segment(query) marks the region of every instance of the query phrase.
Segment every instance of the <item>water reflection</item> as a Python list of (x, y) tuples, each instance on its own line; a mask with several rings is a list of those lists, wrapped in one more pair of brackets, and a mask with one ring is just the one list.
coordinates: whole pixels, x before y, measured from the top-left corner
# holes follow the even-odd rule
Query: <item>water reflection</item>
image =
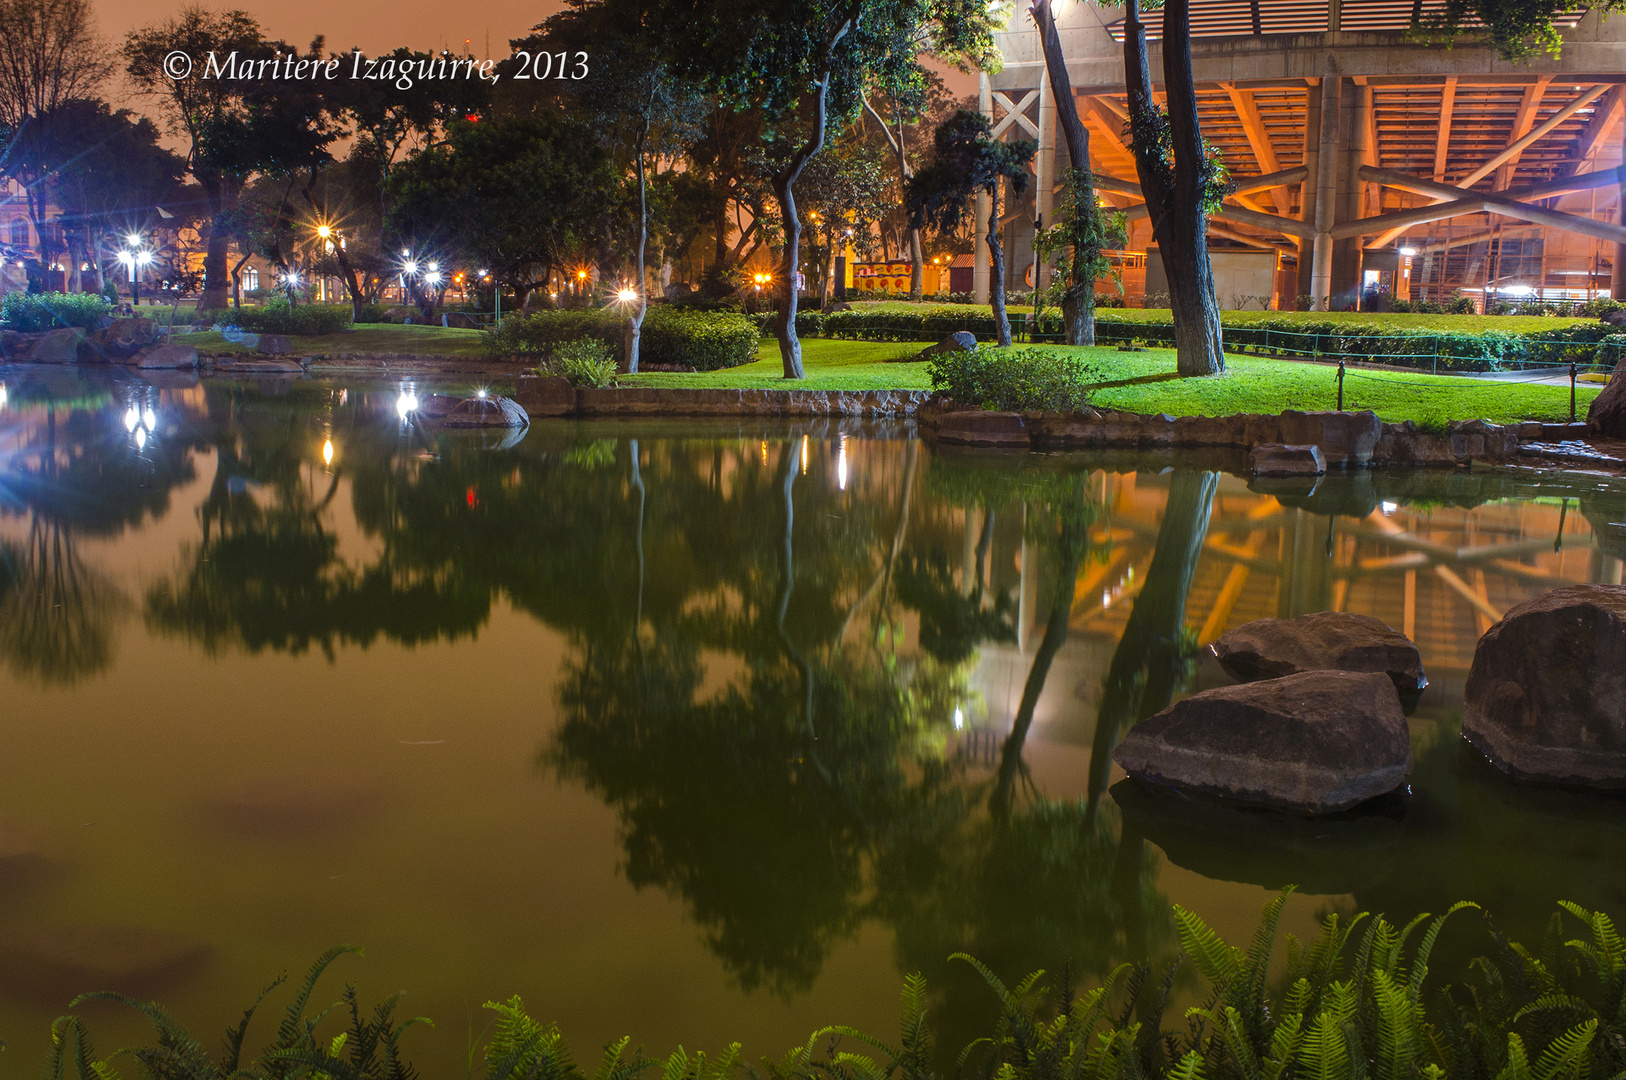
[[(834, 424), (536, 425), (521, 437), (444, 436), (417, 421), (403, 386), (35, 384), (10, 375), (0, 434), (0, 645), (14, 675), (60, 687), (121, 670), (119, 641), (196, 646), (165, 671), (176, 686), (203, 678), (211, 664), (334, 666), (378, 696), (404, 695), (356, 655), (362, 649), (481, 657), (506, 618), (551, 635), (523, 640), (559, 652), (503, 672), (525, 695), (526, 788), (503, 813), (522, 819), (556, 778), (612, 815), (617, 881), (572, 917), (591, 922), (626, 885), (677, 904), (732, 994), (799, 1004), (826, 984), (844, 951), (879, 930), (892, 948), (864, 956), (864, 977), (891, 1000), (898, 970), (925, 970), (940, 998), (935, 1023), (968, 1026), (988, 1003), (946, 956), (966, 949), (1007, 975), (1068, 962), (1079, 977), (1174, 948), (1168, 905), (1234, 906), (1250, 926), (1259, 889), (1303, 884), (1305, 909), (1371, 907), (1399, 916), (1466, 895), (1490, 904), (1510, 931), (1539, 924), (1559, 895), (1606, 909), (1626, 898), (1614, 859), (1626, 822), (1618, 801), (1513, 789), (1462, 753), (1455, 729), (1476, 637), (1510, 605), (1570, 580), (1621, 580), (1626, 490), (1598, 480), (1475, 472), (1330, 477), (1311, 487), (1257, 485), (1183, 461), (935, 453), (898, 428)], [(1331, 608), (1371, 613), (1419, 640), (1432, 685), (1413, 719), (1416, 794), (1370, 813), (1310, 825), (1152, 798), (1114, 775), (1110, 752), (1127, 728), (1185, 693), (1227, 681), (1201, 647), (1241, 621)], [(421, 825), (485, 797), (479, 781), (453, 785), (396, 765), (399, 783), (369, 777), (316, 828), (258, 829), (301, 853), (339, 837), (386, 852), (422, 844)], [(470, 907), (380, 890), (377, 933), (402, 920), (454, 927), (501, 957), (524, 914)], [(306, 801), (249, 776), (232, 806), (296, 821)], [(193, 857), (188, 887), (230, 909), (230, 885)], [(613, 1035), (645, 1024), (579, 987)], [(165, 795), (219, 816), (220, 798), (176, 781)], [(163, 557), (132, 571), (115, 539), (161, 545)], [(711, 984), (709, 971), (674, 980), (674, 1000)], [(836, 1018), (882, 1028), (866, 1016), (797, 1016), (796, 1031)], [(489, 731), (477, 708), (458, 721), (475, 742)], [(266, 691), (293, 711), (310, 705), (292, 688)], [(722, 1030), (734, 1000), (713, 989)], [(395, 741), (439, 747), (438, 734)]]

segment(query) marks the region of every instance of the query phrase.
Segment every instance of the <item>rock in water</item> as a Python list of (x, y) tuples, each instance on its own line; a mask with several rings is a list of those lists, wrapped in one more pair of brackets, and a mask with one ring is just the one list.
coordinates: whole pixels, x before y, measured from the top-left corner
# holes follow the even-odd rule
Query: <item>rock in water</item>
[(208, 957), (208, 943), (178, 932), (116, 925), (72, 925), (51, 927), (11, 928), (0, 933), (0, 975), (15, 991), (55, 1004), (60, 997), (92, 990), (108, 990), (143, 996), (186, 974)]
[(199, 356), (195, 347), (187, 345), (173, 345), (167, 344), (141, 351), (126, 362), (131, 366), (143, 369), (169, 369), (196, 368), (199, 363)]
[(1339, 812), (1403, 786), (1411, 772), (1412, 760), (1408, 729), (1392, 684), (1383, 674), (1314, 671), (1195, 694), (1135, 725), (1113, 754), (1115, 761), (1138, 780), (1245, 803), (1309, 814)]
[(75, 363), (78, 359), (80, 345), (85, 339), (85, 333), (82, 329), (71, 327), (52, 330), (39, 339), (29, 356), (29, 361), (35, 363)]
[(1590, 584), (1563, 588), (1512, 609), (1480, 639), (1466, 685), (1462, 735), (1498, 769), (1519, 780), (1626, 790), (1626, 586)]
[(1233, 678), (1248, 682), (1319, 670), (1384, 673), (1392, 680), (1404, 708), (1409, 712), (1428, 683), (1416, 644), (1371, 616), (1338, 612), (1322, 612), (1289, 619), (1259, 619), (1231, 630), (1209, 646), (1218, 661)]
[(1318, 476), (1326, 472), (1326, 465), (1320, 448), (1314, 445), (1294, 446), (1279, 444), (1262, 444), (1252, 449), (1249, 456), (1250, 471), (1257, 476)]
[(529, 416), (525, 409), (511, 399), (496, 395), (468, 398), (456, 404), (439, 419), (447, 427), (526, 427), (529, 423)]

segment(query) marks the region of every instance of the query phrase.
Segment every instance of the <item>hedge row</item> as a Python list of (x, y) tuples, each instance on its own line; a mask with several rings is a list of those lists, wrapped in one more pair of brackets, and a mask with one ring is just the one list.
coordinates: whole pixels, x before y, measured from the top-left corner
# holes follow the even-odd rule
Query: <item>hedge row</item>
[(111, 305), (105, 297), (95, 294), (46, 293), (36, 294), (13, 292), (6, 294), (0, 302), (0, 328), (23, 332), (37, 332), (66, 327), (94, 328), (111, 312)]
[(953, 400), (1003, 411), (1073, 411), (1087, 404), (1089, 386), (1101, 382), (1104, 375), (1077, 354), (1035, 348), (1003, 350), (952, 351), (933, 357), (928, 366), (932, 388)]
[[(649, 308), (641, 329), (640, 358), (643, 363), (691, 367), (700, 372), (733, 367), (754, 361), (760, 334), (755, 318), (735, 313), (698, 311), (660, 305)], [(561, 309), (505, 319), (501, 327), (486, 331), (485, 350), (495, 356), (524, 356), (550, 363), (559, 344), (590, 338), (602, 341), (619, 364), (625, 353), (626, 314), (618, 309)]]
[[(1224, 327), (1226, 350), (1292, 356), (1340, 358), (1438, 370), (1484, 371), (1532, 366), (1598, 363), (1598, 345), (1614, 330), (1604, 323), (1559, 326), (1527, 334), (1490, 329), (1477, 332), (1398, 328), (1383, 325), (1265, 318)], [(798, 318), (798, 333), (866, 341), (937, 341), (956, 331), (969, 331), (981, 340), (995, 339), (994, 318), (945, 305), (913, 312), (849, 310), (808, 320), (808, 330)], [(1108, 312), (1097, 312), (1095, 341), (1102, 345), (1174, 346), (1174, 325), (1128, 320)], [(1018, 312), (1010, 317), (1015, 338), (1035, 342), (1062, 341), (1061, 314), (1043, 314), (1037, 321)]]

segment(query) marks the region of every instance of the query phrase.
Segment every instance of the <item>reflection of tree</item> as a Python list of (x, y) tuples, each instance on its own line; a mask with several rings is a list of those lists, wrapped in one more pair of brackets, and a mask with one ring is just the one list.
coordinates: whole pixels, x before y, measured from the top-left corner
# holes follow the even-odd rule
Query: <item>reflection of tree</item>
[(1206, 533), (1219, 474), (1178, 469), (1170, 475), (1169, 493), (1153, 556), (1105, 679), (1092, 749), (1088, 799), (1092, 808), (1098, 805), (1111, 774), (1111, 754), (1127, 726), (1166, 707), (1182, 683), (1189, 678), (1195, 661), (1184, 631), (1186, 602)]
[(113, 628), (126, 600), (111, 581), (85, 563), (78, 548), (83, 535), (110, 536), (166, 507), (171, 486), (190, 475), (189, 462), (177, 448), (152, 444), (149, 453), (139, 453), (114, 433), (105, 410), (73, 410), (60, 420), (54, 398), (44, 397), (44, 416), (5, 464), (5, 502), (30, 517), (27, 539), (0, 552), (0, 652), (16, 675), (32, 675), (47, 684), (68, 685), (107, 669), (113, 658)]
[(72, 532), (58, 521), (34, 515), (25, 544), (0, 548), (0, 577), (8, 581), (10, 587), (0, 587), (0, 651), (15, 675), (33, 675), (45, 684), (68, 685), (105, 670), (111, 664), (113, 623), (123, 598), (105, 577), (86, 566), (78, 551)]

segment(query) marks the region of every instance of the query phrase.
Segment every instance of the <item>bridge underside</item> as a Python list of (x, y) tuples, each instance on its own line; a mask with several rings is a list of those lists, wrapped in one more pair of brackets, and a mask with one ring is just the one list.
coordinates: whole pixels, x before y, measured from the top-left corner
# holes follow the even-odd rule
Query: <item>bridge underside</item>
[[(1471, 41), (1451, 48), (1423, 44), (1406, 31), (1416, 6), (1397, 0), (1363, 0), (1290, 6), (1278, 0), (1195, 0), (1193, 57), (1204, 137), (1221, 153), (1238, 191), (1209, 223), (1221, 304), (1303, 306), (1346, 308), (1391, 297), (1444, 300), (1457, 290), (1477, 300), (1574, 300), (1626, 295), (1626, 230), (1621, 216), (1623, 115), (1626, 111), (1626, 17), (1569, 16), (1561, 56), (1516, 66)], [(1127, 214), (1131, 229), (1123, 279), (1131, 303), (1158, 291), (1159, 267), (1126, 138), (1120, 11), (1081, 3), (1058, 5), (1061, 36), (1102, 199)], [(982, 79), (980, 104), (1003, 136), (1038, 139), (1034, 187), (1004, 215), (1009, 291), (1022, 292), (1031, 278), (1033, 217), (1048, 217), (1068, 156), (1057, 144), (1055, 115), (1036, 35), (1024, 12), (998, 40), (1006, 61), (1002, 72)], [(1152, 71), (1162, 71), (1155, 15), (1148, 19)], [(989, 287), (985, 253), (979, 252), (975, 280), (982, 297)], [(1330, 200), (1333, 212), (1316, 225), (1318, 200)], [(1240, 278), (1221, 268), (1248, 265)], [(1326, 30), (1304, 30), (1323, 19)]]

